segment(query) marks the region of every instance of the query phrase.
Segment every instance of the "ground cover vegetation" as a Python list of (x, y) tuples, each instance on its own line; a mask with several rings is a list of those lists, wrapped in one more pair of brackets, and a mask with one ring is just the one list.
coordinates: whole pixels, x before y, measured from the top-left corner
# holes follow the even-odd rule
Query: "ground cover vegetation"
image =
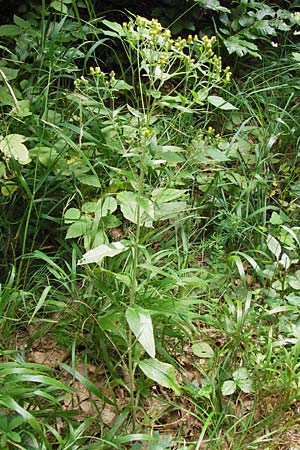
[(87, 1), (24, 2), (0, 27), (0, 189), (1, 260), (0, 265), (0, 447), (4, 449), (147, 449), (151, 450), (300, 449), (299, 408), (300, 298), (299, 239), (299, 205), (300, 179), (299, 158), (300, 120), (299, 91), (300, 45), (298, 40), (300, 17), (296, 2), (209, 1), (179, 2), (142, 3), (146, 17), (126, 3), (123, 10)]

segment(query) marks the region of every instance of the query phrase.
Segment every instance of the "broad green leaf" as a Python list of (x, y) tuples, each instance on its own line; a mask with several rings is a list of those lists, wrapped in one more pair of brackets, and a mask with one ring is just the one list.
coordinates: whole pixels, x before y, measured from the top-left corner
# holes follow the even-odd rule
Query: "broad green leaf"
[(153, 327), (151, 317), (149, 311), (137, 306), (133, 307), (128, 307), (126, 311), (126, 319), (131, 330), (134, 334), (139, 342), (147, 353), (153, 358), (155, 358), (155, 344), (153, 332)]
[(251, 393), (253, 390), (253, 385), (252, 380), (248, 378), (249, 379), (242, 380), (238, 382), (237, 383), (239, 388), (245, 393)]
[(258, 20), (260, 21), (256, 21), (253, 28), (253, 31), (260, 34), (261, 35), (276, 36), (276, 32), (274, 28), (270, 25), (270, 21), (268, 20)]
[(209, 146), (209, 147), (205, 148), (202, 154), (197, 155), (197, 161), (204, 164), (210, 164), (213, 162), (221, 162), (228, 161), (229, 158), (226, 152), (217, 149)]
[(14, 15), (13, 19), (15, 24), (19, 27), (24, 28), (22, 29), (27, 29), (31, 28), (31, 24), (30, 22), (23, 19), (15, 15)]
[(95, 222), (91, 222), (91, 226), (89, 228), (85, 234), (84, 232), (84, 247), (87, 251), (88, 250), (95, 248), (103, 244), (107, 244), (108, 242), (108, 238), (106, 234), (103, 229), (96, 229), (94, 228)]
[(161, 162), (165, 163), (170, 166), (177, 166), (177, 164), (182, 163), (185, 161), (184, 157), (180, 154), (179, 153), (167, 152), (156, 152), (155, 157), (161, 161)]
[[(13, 69), (9, 67), (4, 66), (0, 66), (1, 71), (3, 72), (8, 81), (15, 80), (13, 79), (17, 78), (19, 71), (19, 69)], [(0, 74), (0, 78), (1, 80), (1, 76)]]
[(292, 286), (292, 289), (296, 290), (300, 290), (300, 279), (293, 276), (289, 276), (288, 279), (288, 283), (291, 288)]
[(117, 217), (113, 215), (110, 214), (103, 218), (103, 222), (106, 228), (110, 229), (111, 228), (115, 228), (119, 227), (122, 223), (122, 221)]
[(281, 217), (277, 212), (273, 211), (270, 219), (270, 223), (273, 225), (282, 225), (283, 223), (283, 221)]
[(185, 194), (185, 191), (177, 189), (159, 188), (152, 190), (152, 200), (159, 203), (163, 203), (171, 201), (181, 197)]
[(58, 158), (59, 154), (56, 149), (49, 147), (41, 146), (37, 146), (29, 150), (30, 154), (30, 156), (38, 159), (43, 166), (48, 167), (54, 164), (55, 162)]
[(281, 246), (278, 240), (269, 234), (267, 237), (267, 245), (272, 254), (276, 257), (277, 261), (279, 259), (281, 252)]
[(100, 199), (97, 203), (96, 211), (95, 212), (96, 216), (98, 219), (107, 216), (109, 212), (112, 213), (117, 209), (117, 203), (114, 197), (112, 197), (108, 196), (103, 199)]
[(196, 2), (206, 9), (210, 9), (216, 11), (226, 12), (230, 13), (230, 10), (227, 8), (223, 6), (221, 6), (219, 1), (217, 0), (195, 0)]
[(123, 80), (116, 80), (112, 85), (112, 89), (115, 90), (119, 91), (122, 90), (132, 90), (133, 88), (132, 86), (127, 83)]
[(22, 439), (20, 434), (16, 432), (12, 431), (8, 431), (10, 432), (7, 432), (7, 437), (12, 441), (16, 443), (18, 443), (22, 442)]
[(300, 307), (300, 296), (296, 295), (293, 293), (289, 294), (284, 298), (288, 301), (288, 302), (290, 305), (294, 305), (295, 306)]
[(195, 355), (201, 358), (210, 358), (214, 357), (214, 351), (210, 345), (208, 343), (204, 342), (200, 342), (192, 345), (192, 350)]
[(84, 203), (82, 206), (82, 211), (87, 214), (94, 213), (95, 213), (97, 206), (97, 202), (95, 201), (91, 201)]
[(293, 59), (298, 62), (300, 62), (300, 52), (292, 52), (291, 54)]
[(224, 41), (224, 43), (229, 53), (230, 54), (235, 53), (239, 56), (243, 56), (247, 54), (251, 54), (253, 56), (261, 59), (261, 55), (258, 53), (258, 49), (257, 45), (244, 39), (242, 39), (236, 36), (230, 36), (229, 38)]
[(14, 105), (14, 107), (12, 110), (12, 114), (16, 115), (21, 118), (30, 116), (32, 114), (29, 100), (22, 100), (18, 102), (18, 111), (17, 109)]
[(81, 213), (79, 209), (75, 208), (69, 208), (64, 214), (64, 219), (65, 223), (71, 223), (76, 221), (80, 219)]
[(155, 211), (155, 220), (165, 220), (176, 217), (181, 213), (185, 211), (187, 207), (187, 203), (183, 201), (181, 202), (173, 202), (161, 203), (156, 206)]
[(90, 227), (91, 223), (87, 218), (82, 217), (82, 218), (72, 223), (69, 227), (66, 235), (66, 239), (76, 238), (85, 235)]
[(120, 241), (109, 244), (103, 244), (85, 253), (80, 261), (78, 261), (78, 265), (83, 265), (92, 263), (96, 263), (100, 264), (105, 257), (112, 257), (117, 255), (127, 250), (129, 248), (125, 244)]
[(109, 28), (117, 33), (117, 35), (122, 36), (124, 36), (124, 31), (122, 27), (119, 23), (115, 22), (113, 22), (106, 20), (102, 20), (102, 23)]
[(91, 175), (85, 174), (78, 177), (78, 178), (80, 182), (86, 185), (98, 188), (102, 187), (98, 177), (94, 174)]
[(233, 380), (229, 380), (224, 382), (221, 389), (223, 397), (224, 396), (232, 395), (236, 390), (236, 384)]
[(131, 285), (131, 281), (129, 276), (121, 273), (112, 273), (113, 276), (119, 281), (124, 284), (128, 287), (132, 286)]
[(175, 375), (174, 367), (169, 364), (160, 361), (154, 358), (150, 359), (147, 359), (139, 362), (139, 367), (147, 377), (164, 387), (172, 389), (176, 395), (180, 395), (181, 391), (180, 390), (180, 386), (177, 381)]
[(17, 192), (18, 187), (15, 183), (7, 181), (1, 188), (1, 192), (3, 196), (7, 196), (8, 197), (12, 195), (16, 190)]
[(196, 103), (203, 104), (204, 100), (206, 100), (208, 96), (209, 90), (208, 88), (203, 88), (196, 92), (195, 91), (191, 91), (191, 92)]
[(0, 86), (0, 105), (7, 105), (12, 106), (15, 104), (13, 99), (12, 96), (8, 90), (6, 86)]
[(67, 14), (68, 12), (67, 6), (64, 4), (62, 0), (55, 0), (50, 3), (50, 8), (52, 8), (59, 12), (61, 12), (63, 14)]
[(232, 376), (234, 381), (244, 380), (249, 378), (249, 375), (247, 369), (245, 367), (241, 367), (234, 371)]
[(225, 100), (221, 97), (217, 96), (208, 96), (207, 101), (212, 105), (222, 110), (237, 110), (238, 108), (233, 105)]
[(23, 136), (18, 134), (10, 134), (0, 140), (0, 151), (3, 152), (6, 159), (10, 159), (12, 158), (19, 162), (20, 164), (24, 165), (30, 163), (31, 160), (29, 154), (27, 147), (22, 143), (27, 139)]
[(19, 35), (23, 31), (20, 27), (16, 25), (12, 25), (8, 24), (9, 25), (1, 25), (0, 28), (0, 37), (2, 37), (6, 36), (11, 37)]
[(117, 194), (117, 200), (120, 205), (121, 211), (125, 218), (133, 223), (137, 223), (138, 215), (139, 210), (139, 218), (140, 224), (151, 228), (154, 216), (154, 210), (153, 203), (148, 199), (144, 197), (140, 197), (135, 193), (131, 191), (122, 191)]

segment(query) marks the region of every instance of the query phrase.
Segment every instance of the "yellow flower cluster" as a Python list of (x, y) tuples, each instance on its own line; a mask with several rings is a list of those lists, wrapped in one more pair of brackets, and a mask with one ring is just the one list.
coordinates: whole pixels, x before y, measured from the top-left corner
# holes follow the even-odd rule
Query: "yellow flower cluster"
[(74, 80), (74, 83), (75, 87), (85, 86), (89, 84), (89, 81), (83, 76), (81, 76), (80, 79), (78, 79)]
[(96, 75), (102, 74), (102, 72), (100, 68), (101, 67), (96, 66), (98, 67), (90, 67), (89, 70), (91, 75), (93, 75), (98, 74)]
[(210, 38), (206, 35), (202, 38), (202, 42), (206, 51), (207, 51), (209, 55), (211, 55), (213, 54), (213, 50), (212, 48), (215, 42), (216, 42), (216, 38), (217, 37), (213, 36)]
[[(138, 15), (136, 18), (122, 24), (123, 32), (127, 40), (136, 48), (137, 44), (139, 49), (143, 51), (144, 56), (147, 60), (146, 64), (153, 68), (155, 74), (161, 74), (173, 67), (175, 59), (187, 66), (195, 67), (210, 62), (213, 67), (214, 77), (219, 79), (223, 74), (225, 83), (229, 82), (231, 75), (230, 68), (226, 68), (223, 73), (221, 57), (214, 54), (213, 47), (217, 40), (215, 36), (209, 37), (205, 35), (201, 39), (196, 35), (189, 34), (187, 37), (178, 37), (174, 39), (169, 29), (164, 29), (157, 19), (153, 19), (149, 20)], [(91, 75), (99, 74), (100, 67), (90, 68)]]
[(230, 66), (228, 66), (224, 69), (225, 79), (228, 83), (231, 79), (232, 72), (229, 70), (231, 69)]

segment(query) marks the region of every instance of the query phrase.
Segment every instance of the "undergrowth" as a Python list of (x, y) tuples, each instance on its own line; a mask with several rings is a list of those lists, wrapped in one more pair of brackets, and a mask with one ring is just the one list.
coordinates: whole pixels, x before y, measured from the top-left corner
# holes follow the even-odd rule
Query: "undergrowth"
[[(299, 45), (293, 32), (299, 18), (296, 11), (279, 10), (256, 3), (236, 11), (241, 21), (229, 27), (229, 11), (218, 2), (211, 8), (235, 35), (224, 38), (225, 29), (218, 31), (216, 19), (210, 25), (210, 35), (194, 34), (174, 35), (157, 20), (126, 14), (122, 23), (96, 17), (92, 4), (63, 1), (37, 7), (23, 17), (14, 16), (14, 23), (1, 26), (0, 95), (1, 116), (0, 133), (1, 232), (0, 295), (1, 329), (0, 354), (0, 448), (41, 449), (208, 449), (289, 449), (299, 445), (299, 307), (300, 303), (299, 236)], [(270, 47), (265, 44), (267, 26), (276, 28), (279, 42)], [(238, 53), (232, 70), (221, 58), (225, 46), (230, 53)], [(262, 50), (250, 43), (260, 32)]]

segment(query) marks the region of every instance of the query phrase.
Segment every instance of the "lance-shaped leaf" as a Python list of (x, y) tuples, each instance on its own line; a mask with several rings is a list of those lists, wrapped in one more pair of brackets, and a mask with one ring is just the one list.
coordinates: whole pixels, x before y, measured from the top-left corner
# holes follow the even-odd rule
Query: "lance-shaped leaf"
[(208, 96), (208, 98), (207, 99), (210, 104), (222, 110), (237, 110), (238, 108), (233, 105), (225, 100), (221, 97), (217, 96)]
[(278, 260), (280, 256), (281, 252), (281, 246), (278, 240), (271, 235), (269, 234), (267, 237), (267, 245), (269, 249), (273, 254), (276, 258)]
[(125, 244), (120, 241), (109, 244), (103, 244), (89, 251), (84, 254), (81, 260), (79, 260), (78, 265), (83, 265), (91, 263), (101, 263), (105, 257), (112, 257), (117, 255), (123, 252), (128, 248)]
[(128, 307), (126, 311), (126, 318), (129, 326), (131, 330), (134, 334), (139, 342), (143, 347), (146, 352), (153, 358), (155, 357), (155, 344), (153, 332), (153, 327), (151, 317), (149, 311), (137, 306), (133, 307)]
[(154, 358), (150, 359), (147, 359), (139, 362), (139, 367), (147, 377), (164, 387), (172, 389), (176, 395), (180, 395), (181, 391), (180, 390), (180, 386), (175, 378), (175, 374), (174, 367), (169, 364), (160, 361)]

